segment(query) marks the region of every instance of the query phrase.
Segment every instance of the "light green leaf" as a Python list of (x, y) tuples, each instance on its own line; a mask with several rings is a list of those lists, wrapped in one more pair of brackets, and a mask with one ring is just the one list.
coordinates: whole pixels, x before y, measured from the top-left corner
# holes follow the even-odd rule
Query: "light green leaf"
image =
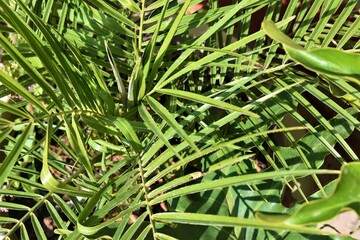
[[(87, 115), (85, 114), (81, 114), (81, 118), (92, 128), (97, 131), (103, 132), (112, 135), (124, 136), (131, 146), (137, 152), (141, 152), (142, 148), (143, 148), (141, 143), (135, 131), (140, 125), (136, 122), (131, 122), (124, 118), (120, 117), (112, 117), (114, 116), (106, 117), (102, 116), (98, 114)], [(110, 147), (113, 148), (115, 147)]]
[(59, 195), (55, 194), (53, 194), (53, 199), (57, 205), (58, 205), (61, 210), (62, 213), (64, 213), (69, 221), (75, 224), (77, 221), (77, 216), (76, 214), (64, 200)]
[[(115, 9), (104, 1), (96, 0), (92, 0), (91, 3), (100, 9), (101, 9), (109, 15), (113, 17), (126, 25), (132, 27), (132, 28), (136, 28), (137, 27), (135, 23), (126, 17), (117, 10)], [(128, 1), (130, 0), (126, 0), (124, 1)]]
[(28, 211), (31, 209), (28, 206), (20, 204), (8, 202), (0, 201), (0, 208), (15, 210), (22, 211)]
[(117, 117), (118, 118), (113, 118), (113, 123), (117, 126), (120, 131), (125, 137), (129, 142), (132, 147), (135, 151), (135, 152), (140, 153), (143, 147), (131, 124), (125, 118)]
[(48, 162), (49, 149), (52, 133), (52, 122), (50, 118), (48, 125), (46, 135), (44, 150), (43, 159), (43, 163), (40, 175), (40, 179), (45, 188), (52, 192), (61, 194), (65, 194), (73, 196), (78, 196), (89, 197), (93, 195), (93, 194), (94, 193), (81, 190), (70, 185), (62, 182), (59, 182), (54, 178), (49, 169)]
[[(271, 133), (280, 132), (303, 130), (303, 127), (292, 127), (290, 128), (278, 129), (268, 130), (246, 135), (235, 139), (229, 140), (231, 141), (220, 142), (211, 146), (199, 153), (197, 152), (184, 158), (184, 161), (178, 161), (165, 169), (161, 171), (155, 176), (147, 181), (146, 185), (150, 186), (156, 182), (160, 178), (165, 176), (173, 171), (178, 168), (184, 166), (189, 163), (201, 157), (216, 151), (220, 150), (229, 146), (236, 143), (243, 142), (256, 137), (266, 135)], [(158, 166), (163, 163), (161, 159), (160, 162), (156, 161), (151, 162), (147, 167), (146, 165), (146, 170), (149, 170), (145, 174), (146, 177), (150, 175), (156, 169), (158, 169)], [(176, 148), (182, 147), (180, 143)], [(204, 136), (204, 134), (201, 134), (202, 139)], [(214, 125), (218, 127), (223, 124), (218, 125)], [(232, 118), (229, 114), (227, 117)], [(164, 153), (161, 155), (165, 155)]]
[(44, 112), (47, 113), (48, 113), (48, 111), (40, 101), (35, 97), (25, 88), (19, 83), (14, 79), (7, 75), (1, 70), (0, 73), (0, 82), (8, 88), (25, 99), (30, 103), (34, 105)]
[[(319, 73), (328, 74), (334, 76), (346, 76), (353, 77), (357, 79), (360, 79), (360, 71), (358, 67), (360, 64), (360, 54), (347, 52), (341, 50), (328, 48), (322, 49), (314, 49), (306, 51), (299, 50), (290, 47), (284, 46), (284, 47), (288, 54), (294, 61), (298, 62), (309, 69)], [(360, 84), (359, 80), (355, 81), (359, 86)]]
[(269, 179), (279, 178), (287, 176), (302, 176), (310, 174), (338, 173), (338, 171), (330, 170), (310, 170), (299, 170), (267, 172), (260, 174), (249, 174), (240, 176), (230, 177), (215, 180), (207, 182), (207, 181), (183, 187), (166, 193), (151, 200), (149, 204), (154, 204), (183, 195), (215, 189), (228, 187), (237, 185), (236, 186), (253, 183), (258, 183), (264, 180)]
[(21, 224), (20, 227), (20, 236), (22, 240), (30, 240), (28, 233), (26, 229), (26, 226), (23, 224)]
[(3, 49), (9, 54), (10, 54), (13, 59), (24, 69), (29, 76), (41, 86), (43, 90), (47, 93), (60, 109), (62, 108), (61, 102), (60, 101), (54, 92), (49, 85), (41, 75), (18, 50), (18, 49), (11, 44), (3, 35), (0, 35), (0, 44)]
[(139, 7), (134, 1), (130, 0), (119, 0), (120, 4), (125, 8), (137, 13), (140, 13), (141, 11), (141, 9)]
[(178, 90), (172, 89), (158, 89), (157, 92), (177, 97), (189, 100), (196, 102), (207, 104), (226, 110), (231, 111), (236, 111), (252, 117), (259, 117), (258, 115), (249, 111), (234, 105), (218, 100), (205, 96), (187, 91)]
[(15, 223), (19, 222), (19, 220), (14, 218), (8, 217), (0, 217), (0, 223), (3, 224)]
[(31, 222), (34, 230), (35, 230), (35, 234), (38, 240), (39, 239), (47, 239), (47, 238), (44, 231), (42, 226), (34, 212), (30, 214), (31, 218)]
[(158, 126), (148, 111), (142, 103), (138, 108), (139, 112), (140, 115), (143, 120), (150, 130), (154, 132), (164, 143), (167, 147), (173, 151), (176, 156), (180, 159), (182, 159), (182, 157), (180, 155), (171, 144)]
[(224, 227), (252, 227), (269, 229), (276, 230), (283, 230), (301, 232), (305, 233), (322, 235), (326, 233), (325, 232), (315, 228), (311, 228), (299, 226), (281, 224), (272, 222), (267, 222), (259, 220), (250, 219), (233, 217), (226, 216), (222, 216), (207, 214), (185, 213), (157, 213), (152, 216), (154, 220), (169, 223), (177, 223), (199, 225), (215, 226)]
[(125, 232), (125, 226), (126, 228), (127, 224), (130, 220), (131, 214), (129, 214), (125, 216), (122, 219), (122, 220), (118, 226), (115, 233), (114, 232), (113, 239), (120, 239), (120, 238), (123, 234), (124, 230)]
[(25, 144), (29, 137), (33, 132), (34, 125), (33, 122), (30, 122), (23, 132), (10, 152), (1, 164), (0, 169), (1, 174), (0, 175), (0, 186), (2, 186), (6, 180), (6, 179), (11, 172), (12, 169), (16, 163), (21, 152), (22, 151)]
[(109, 62), (114, 73), (114, 77), (115, 77), (119, 93), (120, 93), (122, 100), (123, 108), (126, 109), (127, 107), (127, 91), (125, 87), (122, 79), (118, 70), (116, 62), (111, 52), (107, 42), (105, 42), (105, 48), (109, 61)]
[(65, 127), (68, 137), (70, 143), (72, 147), (76, 153), (77, 160), (84, 166), (90, 178), (94, 178), (94, 174), (92, 169), (92, 165), (88, 156), (88, 154), (85, 148), (84, 140), (80, 134), (78, 127), (78, 122), (74, 115), (72, 115), (72, 120), (70, 125), (69, 121), (66, 118), (64, 119)]
[(120, 151), (118, 152), (123, 152), (126, 150), (124, 146), (121, 146), (104, 140), (99, 138), (100, 139), (90, 138), (89, 141), (88, 141), (91, 146), (98, 151), (108, 152), (109, 150)]
[[(78, 221), (77, 226), (80, 232), (85, 235), (87, 236), (91, 236), (96, 234), (97, 233), (102, 229), (108, 226), (113, 223), (118, 219), (130, 213), (131, 213), (137, 209), (144, 206), (144, 204), (135, 204), (132, 206), (128, 206), (130, 207), (125, 210), (121, 211), (121, 213), (105, 222), (99, 223), (95, 225), (90, 226), (88, 225), (84, 225), (79, 222)], [(127, 195), (124, 195), (124, 199), (125, 198), (129, 197), (128, 193)], [(130, 194), (132, 193), (134, 192), (130, 192)]]
[[(151, 32), (152, 36), (144, 51), (144, 53), (142, 59), (143, 63), (142, 76), (142, 81), (146, 81), (148, 74), (150, 70), (154, 70), (157, 66), (156, 63), (153, 63), (154, 51), (158, 36), (160, 31), (160, 27), (163, 26), (164, 22), (164, 17), (168, 10), (168, 5), (169, 7), (170, 0), (166, 0), (163, 4), (163, 6), (159, 17), (157, 21), (157, 24), (153, 26), (154, 30)], [(154, 78), (150, 77), (150, 82), (149, 86), (151, 86), (153, 79)]]
[(157, 239), (162, 240), (177, 240), (177, 238), (174, 238), (168, 235), (161, 233), (156, 233), (155, 235)]
[(116, 126), (112, 120), (101, 115), (97, 114), (93, 114), (89, 115), (85, 114), (80, 114), (80, 115), (82, 119), (88, 126), (94, 130), (108, 134), (113, 135), (114, 135), (118, 134), (118, 130)]
[[(145, 219), (149, 214), (148, 212), (144, 212), (129, 228), (124, 234), (122, 237), (122, 239), (131, 239), (135, 238), (133, 237), (135, 233), (139, 228), (144, 221)], [(149, 230), (152, 228), (146, 228)]]
[(5, 195), (9, 195), (17, 197), (26, 198), (39, 198), (43, 197), (39, 194), (27, 192), (18, 191), (14, 190), (2, 189), (0, 190), (0, 194)]
[[(140, 186), (138, 185), (133, 186), (134, 181), (136, 181), (137, 177), (130, 177), (134, 174), (131, 171), (127, 173), (122, 175), (114, 182), (108, 184), (94, 195), (87, 204), (84, 209), (81, 210), (77, 224), (79, 232), (87, 236), (92, 236), (99, 233), (103, 229), (108, 227), (116, 221), (117, 219), (130, 213), (134, 210), (132, 207), (139, 207), (138, 201), (133, 202), (128, 208), (127, 210), (123, 211), (118, 215), (108, 220), (108, 221), (99, 223), (100, 220), (106, 215), (122, 201), (128, 198), (138, 191)], [(123, 183), (124, 184), (106, 204), (101, 207), (103, 208), (96, 209), (94, 215), (90, 210), (94, 209), (98, 205), (98, 201), (102, 198), (110, 186), (116, 185), (116, 182)], [(141, 196), (141, 194), (138, 195)]]
[[(12, 10), (10, 6), (3, 1), (0, 1), (0, 5), (4, 11), (0, 12), (0, 14), (9, 24), (13, 26), (16, 31), (24, 38), (32, 49), (41, 60), (44, 66), (62, 92), (62, 96), (67, 100), (68, 104), (73, 105), (74, 101), (77, 101), (64, 77), (60, 72), (61, 72), (58, 65), (49, 49), (44, 46), (44, 42), (35, 33), (31, 28), (19, 15), (19, 14)], [(54, 36), (50, 34), (48, 28), (44, 26), (44, 23), (32, 12), (26, 6), (22, 1), (16, 1), (29, 16), (43, 31), (44, 36), (47, 36), (47, 40), (52, 40), (52, 44), (54, 44), (54, 47), (58, 47), (57, 42), (53, 40)], [(6, 11), (6, 16), (1, 14)], [(61, 105), (60, 103), (59, 107), (62, 108)], [(43, 109), (44, 107), (40, 108)]]
[(128, 94), (127, 98), (128, 100), (129, 108), (134, 106), (137, 105), (138, 101), (142, 99), (145, 94), (146, 87), (146, 83), (144, 78), (143, 80), (143, 69), (141, 56), (140, 58), (135, 60), (135, 65), (131, 74), (130, 81), (129, 80)]
[(291, 38), (281, 32), (277, 26), (276, 27), (275, 23), (270, 20), (266, 20), (262, 22), (262, 26), (264, 30), (264, 32), (270, 36), (273, 39), (283, 44), (287, 45), (291, 47), (299, 50), (303, 50), (303, 48), (299, 45), (294, 42)]
[(250, 159), (256, 154), (246, 154), (241, 156), (227, 159), (213, 164), (208, 168), (208, 172), (216, 171), (235, 164), (248, 159)]
[[(215, 52), (210, 54), (191, 64), (189, 64), (184, 68), (180, 69), (177, 73), (173, 73), (179, 66), (195, 49), (186, 49), (181, 55), (177, 60), (178, 61), (173, 62), (171, 66), (161, 77), (156, 85), (153, 90), (154, 91), (165, 86), (175, 79), (186, 73), (191, 71), (197, 69), (207, 63), (214, 61), (219, 58), (227, 54), (220, 52)], [(234, 8), (227, 12), (226, 16), (222, 18), (218, 21), (204, 34), (198, 38), (194, 43), (195, 45), (199, 45), (225, 24), (234, 14), (250, 2), (241, 2), (238, 4), (236, 4)], [(226, 46), (221, 50), (233, 51), (260, 37), (265, 34), (261, 31), (253, 34), (245, 37), (236, 42)], [(278, 23), (277, 22), (278, 26), (283, 26), (289, 22), (294, 18), (290, 18), (282, 21)]]
[(52, 219), (55, 223), (57, 227), (58, 228), (65, 229), (67, 228), (57, 209), (55, 207), (50, 201), (45, 201), (45, 204), (48, 211)]
[[(172, 22), (171, 27), (167, 32), (167, 34), (165, 38), (162, 42), (161, 46), (158, 52), (157, 53), (154, 63), (152, 65), (150, 79), (153, 79), (158, 71), (159, 67), (160, 66), (162, 62), (167, 49), (168, 49), (170, 44), (173, 39), (175, 34), (178, 29), (179, 25), (187, 10), (191, 2), (190, 0), (186, 0), (183, 5), (181, 9), (177, 14), (176, 19)], [(156, 31), (158, 32), (161, 26), (160, 24), (157, 25), (157, 29)], [(167, 7), (169, 0), (166, 4), (166, 8)], [(154, 45), (156, 41), (156, 39), (154, 39)]]
[(19, 116), (27, 119), (31, 119), (32, 117), (28, 114), (15, 107), (11, 104), (8, 103), (1, 100), (0, 101), (0, 109), (4, 111), (6, 111)]
[(152, 225), (148, 224), (150, 225), (147, 225), (143, 231), (139, 234), (136, 240), (141, 240), (148, 239), (146, 238), (152, 229)]
[(183, 129), (181, 125), (177, 122), (176, 121), (168, 110), (156, 100), (149, 96), (147, 96), (146, 99), (152, 109), (164, 120), (169, 124), (169, 126), (173, 128), (176, 132), (178, 134), (195, 150), (199, 153), (200, 151), (196, 145), (191, 139), (188, 135)]

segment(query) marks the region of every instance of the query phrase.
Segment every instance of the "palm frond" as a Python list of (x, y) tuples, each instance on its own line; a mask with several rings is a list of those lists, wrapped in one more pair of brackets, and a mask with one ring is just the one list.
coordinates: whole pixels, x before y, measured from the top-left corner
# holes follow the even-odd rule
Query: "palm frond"
[[(62, 239), (106, 238), (122, 239), (165, 239), (184, 238), (211, 239), (215, 236), (224, 239), (277, 238), (304, 237), (300, 234), (330, 234), (310, 226), (301, 226), (273, 223), (256, 218), (256, 211), (291, 214), (299, 208), (300, 203), (330, 195), (335, 181), (323, 181), (323, 174), (337, 176), (338, 170), (322, 169), (330, 157), (335, 166), (359, 159), (357, 150), (347, 139), (360, 130), (358, 118), (359, 93), (357, 84), (316, 73), (293, 62), (284, 51), (285, 47), (271, 40), (259, 26), (263, 20), (271, 20), (288, 36), (287, 40), (307, 50), (324, 47), (332, 47), (358, 53), (359, 45), (359, 20), (356, 0), (312, 1), (289, 0), (287, 6), (278, 1), (251, 0), (233, 1), (224, 7), (222, 1), (203, 2), (198, 0), (180, 2), (167, 0), (151, 1), (32, 1), (10, 0), (0, 2), (1, 34), (0, 45), (4, 51), (2, 59), (5, 66), (0, 73), (0, 96), (11, 100), (0, 104), (0, 134), (2, 157), (0, 168), (1, 198), (0, 207), (7, 210), (0, 217), (1, 230), (7, 239), (46, 239), (52, 234)], [(289, 203), (283, 201), (285, 189), (297, 190), (301, 197)], [(49, 233), (42, 222), (46, 218), (52, 219), (55, 230)], [(189, 8), (196, 4), (204, 4), (204, 11), (190, 14)], [(309, 191), (303, 186), (304, 176), (315, 186)], [(287, 236), (289, 229), (295, 232)]]

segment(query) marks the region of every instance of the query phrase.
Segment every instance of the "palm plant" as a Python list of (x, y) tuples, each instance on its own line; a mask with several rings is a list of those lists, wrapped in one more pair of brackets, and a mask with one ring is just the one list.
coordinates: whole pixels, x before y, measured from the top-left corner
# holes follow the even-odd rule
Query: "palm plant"
[[(359, 19), (355, 10), (356, 1), (329, 0), (309, 1), (290, 0), (286, 8), (280, 1), (262, 0), (233, 1), (231, 5), (223, 6), (216, 1), (209, 1), (207, 10), (187, 15), (187, 10), (201, 0), (172, 1), (168, 0), (148, 1), (79, 1), (32, 1), (10, 0), (0, 2), (1, 31), (0, 44), (4, 51), (2, 61), (7, 68), (0, 72), (0, 97), (9, 96), (8, 102), (0, 102), (1, 116), (1, 139), (5, 156), (0, 166), (0, 178), (3, 214), (0, 229), (7, 239), (53, 238), (66, 239), (104, 238), (123, 239), (196, 239), (305, 238), (325, 232), (310, 226), (271, 222), (255, 218), (256, 212), (291, 214), (298, 210), (301, 202), (329, 196), (336, 182), (323, 180), (323, 173), (332, 181), (339, 170), (320, 169), (328, 160), (339, 165), (351, 161), (358, 161), (358, 154), (345, 139), (357, 132), (360, 126), (357, 119), (359, 95), (357, 83), (318, 75), (289, 60), (279, 44), (267, 38), (265, 32), (256, 27), (262, 20), (270, 19), (297, 43), (305, 48), (333, 47), (353, 51), (359, 48)], [(291, 202), (292, 208), (284, 208), (285, 189), (296, 189), (302, 198)], [(297, 177), (305, 177), (317, 187), (308, 191)], [(43, 219), (51, 219), (56, 230), (48, 232)]]

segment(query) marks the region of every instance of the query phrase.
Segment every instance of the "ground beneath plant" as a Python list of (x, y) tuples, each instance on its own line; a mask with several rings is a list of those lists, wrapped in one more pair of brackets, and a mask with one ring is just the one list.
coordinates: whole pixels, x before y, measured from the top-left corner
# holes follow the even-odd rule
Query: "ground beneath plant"
[(342, 234), (349, 235), (355, 239), (356, 239), (360, 240), (360, 220), (356, 213), (353, 211), (347, 211), (340, 214), (336, 217), (335, 218), (324, 223), (319, 224), (318, 227), (324, 230), (336, 233), (340, 233)]

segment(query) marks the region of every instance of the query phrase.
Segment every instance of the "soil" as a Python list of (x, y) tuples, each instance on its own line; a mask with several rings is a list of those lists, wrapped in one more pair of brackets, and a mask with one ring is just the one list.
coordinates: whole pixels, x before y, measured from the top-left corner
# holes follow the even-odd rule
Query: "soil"
[(356, 213), (353, 211), (346, 211), (333, 218), (333, 219), (323, 223), (319, 224), (318, 225), (319, 228), (330, 232), (339, 233), (346, 235), (349, 235), (355, 239), (356, 239), (360, 240), (360, 220)]

